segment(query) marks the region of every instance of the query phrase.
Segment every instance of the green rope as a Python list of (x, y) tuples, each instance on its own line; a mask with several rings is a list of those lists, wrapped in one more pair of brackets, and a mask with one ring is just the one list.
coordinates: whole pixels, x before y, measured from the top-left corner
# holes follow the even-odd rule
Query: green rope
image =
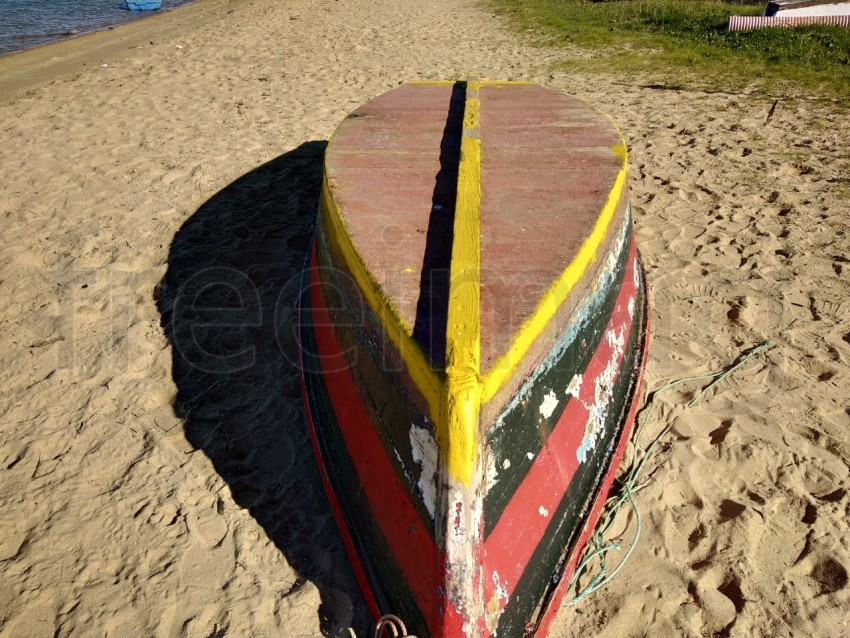
[[(687, 382), (710, 380), (687, 405), (688, 409), (694, 407), (705, 394), (756, 355), (772, 347), (771, 342), (767, 340), (743, 352), (731, 365), (715, 373), (681, 378), (667, 383), (649, 394), (646, 403), (640, 411), (637, 429), (634, 438), (631, 462), (623, 477), (617, 479), (621, 489), (617, 494), (608, 498), (599, 521), (589, 540), (583, 557), (577, 566), (568, 587), (574, 587), (578, 578), (595, 558), (599, 563), (599, 571), (567, 604), (573, 606), (594, 592), (610, 583), (628, 560), (636, 546), (642, 529), (641, 518), (634, 496), (648, 484), (638, 482), (645, 465), (660, 440), (669, 432), (670, 426), (665, 426), (649, 443), (644, 450), (638, 444), (647, 423), (651, 421), (656, 397), (660, 394)], [(620, 511), (627, 501), (631, 506), (636, 522), (636, 532), (625, 554), (618, 564), (609, 573), (606, 561), (607, 554), (611, 551), (622, 549), (620, 544), (605, 540)]]

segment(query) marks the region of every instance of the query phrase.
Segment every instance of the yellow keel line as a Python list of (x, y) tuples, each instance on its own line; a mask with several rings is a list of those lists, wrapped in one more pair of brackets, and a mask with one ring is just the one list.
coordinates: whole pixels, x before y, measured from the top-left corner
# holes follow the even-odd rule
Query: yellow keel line
[(447, 421), (437, 425), (437, 440), (450, 477), (468, 487), (478, 450), (478, 425), (481, 402), (480, 361), (480, 214), (481, 192), (481, 144), (479, 130), (479, 83), (476, 77), (470, 77), (467, 82), (457, 187), (447, 323), (446, 350)]

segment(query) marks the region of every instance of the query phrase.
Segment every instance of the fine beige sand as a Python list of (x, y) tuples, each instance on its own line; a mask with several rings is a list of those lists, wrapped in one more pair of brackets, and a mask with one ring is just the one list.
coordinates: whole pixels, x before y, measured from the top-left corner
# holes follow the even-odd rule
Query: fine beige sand
[(323, 147), (335, 126), (352, 108), (408, 79), (481, 77), (530, 80), (581, 97), (614, 116), (631, 147), (630, 179), (639, 241), (653, 293), (653, 332), (647, 384), (717, 370), (763, 339), (775, 344), (688, 410), (697, 382), (662, 396), (652, 430), (672, 426), (646, 474), (653, 479), (637, 499), (643, 515), (641, 543), (611, 586), (558, 614), (553, 637), (850, 636), (850, 440), (850, 272), (848, 123), (846, 105), (807, 96), (777, 101), (763, 94), (684, 91), (621, 78), (566, 75), (554, 65), (567, 52), (536, 48), (472, 0), (201, 0), (198, 4), (108, 31), (0, 59), (0, 326), (0, 637), (125, 636), (336, 636), (352, 625), (362, 638), (367, 618), (324, 496), (306, 434), (292, 340), (294, 291), (313, 223)]

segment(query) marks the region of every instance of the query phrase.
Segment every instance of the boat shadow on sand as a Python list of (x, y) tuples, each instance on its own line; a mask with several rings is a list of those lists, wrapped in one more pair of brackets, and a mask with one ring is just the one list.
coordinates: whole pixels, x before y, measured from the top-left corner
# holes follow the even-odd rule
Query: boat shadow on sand
[(240, 177), (203, 204), (175, 235), (169, 254), (168, 269), (157, 289), (156, 302), (173, 351), (173, 378), (178, 390), (174, 411), (183, 420), (187, 441), (206, 454), (230, 488), (235, 503), (248, 510), (302, 578), (317, 585), (323, 602), (320, 612), (323, 633), (335, 634), (340, 623), (362, 627), (369, 621), (331, 514), (311, 449), (301, 401), (294, 322), (300, 275), (316, 219), (326, 141), (310, 141)]

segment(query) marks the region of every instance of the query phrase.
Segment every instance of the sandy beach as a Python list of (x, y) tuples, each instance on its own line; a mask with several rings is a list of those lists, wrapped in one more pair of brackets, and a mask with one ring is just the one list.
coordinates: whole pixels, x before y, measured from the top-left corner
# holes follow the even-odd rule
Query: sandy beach
[[(570, 52), (537, 47), (473, 0), (203, 0), (173, 12), (0, 59), (0, 327), (0, 637), (342, 636), (349, 625), (363, 638), (368, 619), (326, 501), (305, 428), (293, 342), (293, 310), (297, 280), (314, 223), (323, 150), (337, 123), (356, 106), (412, 78), (528, 79), (586, 100), (615, 118), (630, 145), (630, 182), (637, 234), (654, 300), (648, 384), (716, 371), (764, 339), (774, 345), (688, 409), (697, 382), (660, 396), (651, 432), (671, 426), (647, 472), (651, 480), (639, 497), (643, 531), (634, 555), (608, 588), (560, 612), (551, 636), (850, 637), (850, 217), (850, 131), (846, 105), (812, 96), (687, 91), (630, 78), (568, 75), (555, 65)], [(222, 353), (231, 357), (224, 368), (203, 363)], [(185, 298), (207, 300), (186, 310)], [(249, 302), (235, 307), (233, 290)]]

